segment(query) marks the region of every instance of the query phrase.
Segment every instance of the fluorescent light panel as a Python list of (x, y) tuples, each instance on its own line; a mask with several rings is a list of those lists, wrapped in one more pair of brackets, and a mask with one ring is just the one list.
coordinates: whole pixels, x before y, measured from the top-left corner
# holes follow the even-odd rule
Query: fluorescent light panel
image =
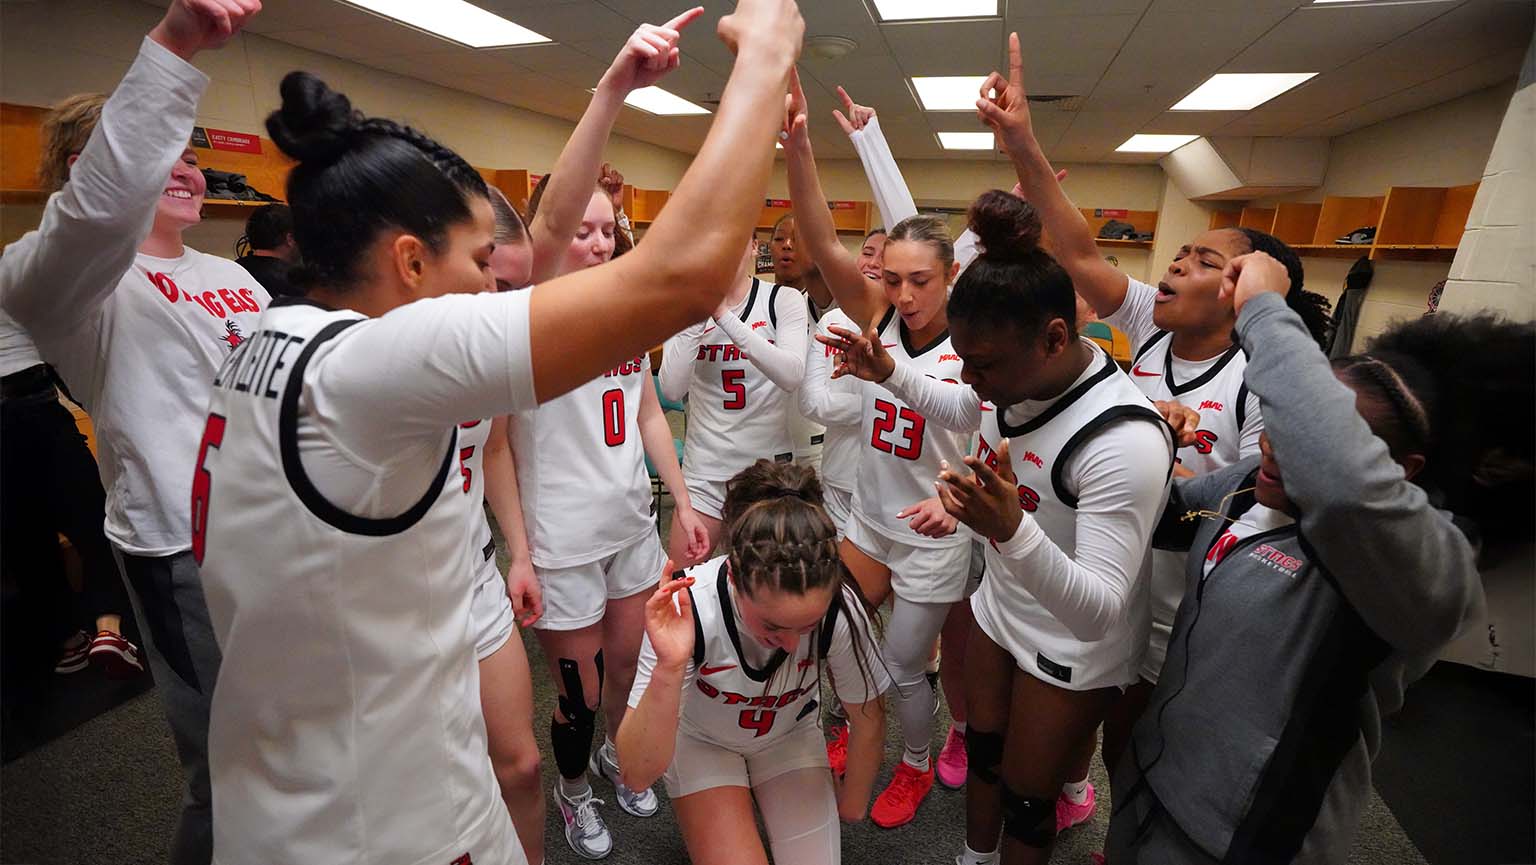
[(1198, 135), (1170, 134), (1135, 134), (1117, 148), (1117, 152), (1144, 153), (1165, 153), (1175, 150), (1196, 139)]
[(993, 150), (995, 146), (993, 133), (987, 132), (938, 132), (938, 137), (941, 144), (946, 150)]
[(931, 111), (958, 111), (975, 110), (980, 88), (986, 80), (986, 76), (942, 76), (938, 77), (914, 77), (910, 79), (924, 110)]
[(667, 116), (694, 115), (710, 114), (709, 110), (656, 86), (649, 86), (632, 91), (623, 101), (630, 106), (652, 114)]
[(548, 38), (463, 0), (344, 0), (349, 4), (472, 48), (486, 48), (549, 42)]
[(1226, 73), (1214, 75), (1169, 110), (1176, 111), (1239, 111), (1252, 109), (1309, 80), (1318, 73)]
[(994, 17), (998, 15), (998, 0), (872, 0), (880, 19), (886, 21)]

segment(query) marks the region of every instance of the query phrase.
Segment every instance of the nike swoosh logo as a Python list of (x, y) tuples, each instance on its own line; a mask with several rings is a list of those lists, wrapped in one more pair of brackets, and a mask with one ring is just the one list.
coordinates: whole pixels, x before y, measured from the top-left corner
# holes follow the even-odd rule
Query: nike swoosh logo
[(711, 326), (702, 331), (701, 336), (706, 335), (716, 329), (714, 326)]
[(700, 674), (706, 676), (733, 669), (738, 666), (734, 664), (714, 666), (713, 667), (706, 665), (700, 667)]
[(893, 348), (897, 346), (897, 344), (891, 343), (893, 344), (888, 344), (882, 343), (883, 347), (889, 349), (889, 348)]
[(1132, 367), (1132, 372), (1134, 376), (1143, 377), (1160, 377), (1161, 374), (1157, 373), (1147, 372), (1141, 370), (1139, 364)]

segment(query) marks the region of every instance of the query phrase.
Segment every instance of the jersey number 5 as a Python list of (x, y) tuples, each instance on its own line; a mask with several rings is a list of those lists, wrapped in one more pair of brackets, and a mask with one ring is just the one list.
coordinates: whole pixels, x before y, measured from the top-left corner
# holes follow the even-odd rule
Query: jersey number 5
[(602, 409), (605, 444), (610, 447), (621, 446), (626, 440), (624, 394), (621, 388), (615, 388), (605, 392), (602, 396)]
[[(879, 450), (907, 460), (917, 460), (921, 457), (926, 420), (922, 415), (907, 407), (898, 408), (889, 401), (877, 399), (874, 404), (878, 416), (874, 419), (871, 446)], [(893, 442), (885, 437), (896, 430), (898, 419), (906, 424), (899, 441)]]
[(202, 565), (206, 546), (206, 534), (208, 523), (208, 507), (211, 494), (211, 472), (204, 466), (210, 448), (220, 448), (226, 429), (226, 417), (216, 414), (210, 414), (205, 427), (205, 431), (199, 446), (193, 482), (191, 508), (192, 553), (197, 564)]
[(745, 370), (741, 369), (726, 369), (721, 371), (722, 387), (726, 395), (722, 408), (728, 410), (740, 410), (746, 407), (746, 389), (744, 384)]

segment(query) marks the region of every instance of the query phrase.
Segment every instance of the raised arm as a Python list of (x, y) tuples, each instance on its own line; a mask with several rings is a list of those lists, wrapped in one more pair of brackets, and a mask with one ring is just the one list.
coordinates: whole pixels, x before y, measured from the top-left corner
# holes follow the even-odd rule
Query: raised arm
[(1053, 255), (1070, 274), (1075, 288), (1101, 316), (1111, 315), (1121, 307), (1127, 288), (1127, 276), (1103, 258), (1086, 221), (1065, 194), (1034, 133), (1023, 82), (1022, 61), (1018, 38), (1015, 32), (1009, 39), (1010, 68), (1007, 80), (994, 71), (984, 84), (977, 104), (979, 116), (1001, 139), (1013, 162), (1023, 195), (1039, 212), (1044, 229), (1049, 234)]
[(877, 114), (873, 108), (855, 103), (840, 85), (837, 91), (847, 112), (834, 111), (834, 116), (853, 144), (863, 166), (883, 222), (884, 227), (888, 230), (904, 219), (917, 214), (916, 204), (880, 129)]
[(673, 759), (683, 688), (688, 684), (695, 637), (692, 604), (688, 589), (695, 581), (690, 577), (676, 579), (663, 574), (662, 583), (645, 605), (645, 634), (626, 713), (615, 738), (624, 783), (633, 789), (644, 789), (659, 779)]
[(835, 226), (816, 172), (814, 156), (809, 139), (804, 95), (795, 76), (792, 81), (783, 130), (788, 136), (784, 143), (790, 192), (794, 203), (797, 228), (822, 276), (841, 309), (863, 329), (889, 305), (880, 286), (861, 274), (854, 258), (837, 238)]
[(1283, 266), (1259, 252), (1229, 262), (1226, 290), (1236, 275), (1237, 332), (1249, 357), (1245, 378), (1262, 403), (1266, 433), (1282, 471), (1285, 491), (1300, 511), (1300, 530), (1367, 625), (1386, 642), (1405, 652), (1430, 652), (1452, 639), (1482, 605), (1482, 589), (1473, 548), (1461, 530), (1431, 504), (1423, 490), (1411, 482), (1357, 410), (1355, 392), (1339, 382), (1298, 315), (1284, 303), (1290, 281)]
[(578, 230), (599, 178), (603, 151), (625, 99), (633, 90), (652, 85), (680, 64), (679, 42), (682, 29), (703, 14), (702, 7), (693, 7), (660, 26), (643, 24), (631, 35), (597, 85), (588, 106), (552, 168), (550, 178), (529, 229), (534, 251), (533, 281), (537, 283), (559, 274), (565, 250)]
[(628, 358), (650, 349), (686, 326), (709, 317), (728, 290), (740, 261), (742, 241), (756, 226), (773, 159), (773, 140), (781, 124), (783, 97), (804, 26), (793, 0), (744, 0), (718, 26), (723, 39), (738, 49), (737, 59), (706, 140), (667, 205), (634, 251), (606, 265), (566, 275), (533, 289), (531, 335), (535, 389), (540, 401), (552, 399)]
[(664, 342), (661, 364), (658, 373), (658, 384), (662, 395), (670, 401), (681, 401), (687, 396), (690, 388), (691, 372), (707, 324), (701, 322), (689, 326)]
[(47, 201), (40, 227), (6, 247), (0, 259), (0, 304), (21, 324), (39, 334), (60, 333), (95, 312), (114, 290), (150, 228), (156, 205), (174, 163), (188, 146), (198, 102), (209, 79), (187, 62), (201, 50), (217, 48), (233, 36), (260, 7), (258, 0), (175, 0), (142, 44), (128, 73), (103, 106), (99, 122), (69, 173), (69, 181)]

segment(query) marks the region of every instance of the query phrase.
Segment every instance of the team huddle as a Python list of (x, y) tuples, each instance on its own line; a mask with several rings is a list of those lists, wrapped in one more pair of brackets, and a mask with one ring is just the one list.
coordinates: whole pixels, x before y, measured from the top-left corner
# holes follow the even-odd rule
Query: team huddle
[[(571, 850), (601, 860), (623, 843), (604, 822), (592, 775), (631, 816), (671, 814), (694, 863), (840, 863), (843, 821), (895, 829), (915, 819), (935, 783), (965, 792), (958, 865), (1048, 862), (1057, 834), (1090, 820), (1098, 804), (1088, 765), (1098, 749), (1113, 783), (1108, 862), (1343, 862), (1366, 797), (1381, 718), (1483, 603), (1472, 543), (1447, 512), (1473, 495), (1472, 467), (1495, 445), (1455, 418), (1503, 357), (1529, 356), (1532, 329), (1488, 318), (1411, 321), (1383, 335), (1372, 352), (1329, 363), (1328, 302), (1307, 289), (1297, 253), (1265, 232), (1223, 228), (1191, 237), (1153, 286), (1105, 261), (1032, 132), (1018, 45), (978, 93), (977, 114), (1011, 158), (1019, 186), (979, 192), (960, 237), (916, 207), (872, 111), (847, 97), (836, 117), (862, 160), (884, 224), (854, 253), (839, 240), (817, 173), (796, 62), (804, 26), (792, 0), (741, 0), (716, 28), (737, 59), (707, 138), (667, 205), (637, 243), (606, 179), (603, 150), (625, 96), (668, 75), (702, 7), (633, 33), (523, 214), (452, 150), (408, 127), (362, 113), (313, 74), (290, 72), (266, 130), (294, 165), (288, 181), (301, 294), (273, 298), (238, 267), (180, 245), (202, 193), (188, 138), (206, 79), (185, 60), (228, 39), (260, 8), (257, 0), (175, 0), (68, 166), (40, 230), (5, 249), (2, 303), (92, 411), (103, 441), (111, 536), (150, 624), (148, 649), (189, 777), (176, 862), (542, 863), (545, 807), (557, 808)], [(794, 212), (772, 228), (773, 278), (758, 274), (755, 230), (777, 143), (782, 144)], [(547, 726), (558, 782), (541, 786), (531, 682), (543, 674), (558, 696)], [(1128, 369), (1078, 332), (1086, 308), (1130, 337)], [(1437, 360), (1473, 344), (1502, 346), (1477, 369), (1455, 370)], [(889, 705), (904, 751), (880, 788)], [(687, 401), (686, 439), (676, 447), (661, 401)], [(239, 288), (221, 315), (175, 297)], [(532, 672), (517, 629), (533, 628), (549, 668)], [(669, 535), (658, 534), (653, 475), (673, 500)], [(511, 569), (501, 573), (486, 507), (500, 528)], [(941, 694), (954, 724), (932, 750)], [(64, 257), (91, 243), (89, 267)]]

